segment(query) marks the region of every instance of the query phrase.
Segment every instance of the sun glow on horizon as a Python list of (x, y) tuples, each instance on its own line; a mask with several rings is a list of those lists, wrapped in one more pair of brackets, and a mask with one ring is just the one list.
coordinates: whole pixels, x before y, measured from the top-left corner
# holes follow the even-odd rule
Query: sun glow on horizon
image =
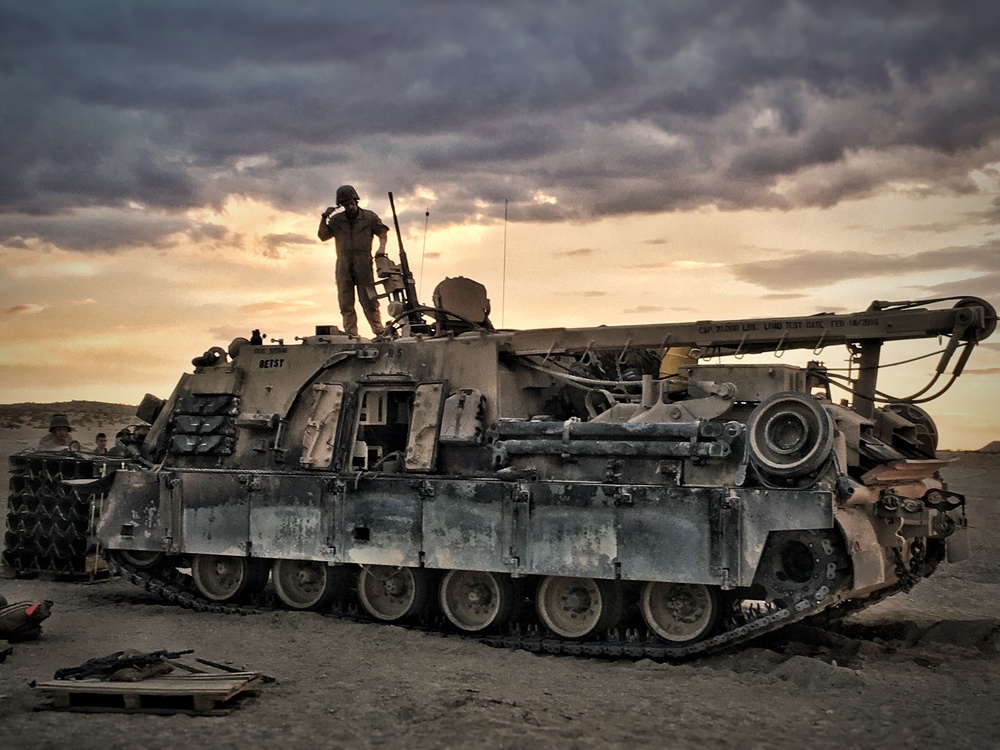
[[(688, 211), (560, 224), (491, 221), (442, 226), (417, 221), (402, 229), (409, 262), (425, 304), (441, 278), (463, 276), (485, 283), (492, 303), (494, 322), (521, 329), (734, 319), (864, 309), (874, 299), (928, 297), (938, 283), (975, 284), (977, 270), (915, 270), (888, 277), (819, 276), (811, 288), (808, 277), (789, 279), (788, 292), (735, 277), (734, 270), (751, 261), (770, 262), (808, 251), (836, 255), (861, 248), (875, 257), (886, 250), (885, 236), (895, 238), (887, 252), (917, 253), (958, 242), (974, 233), (959, 225), (946, 240), (934, 233), (909, 231), (917, 213), (925, 223), (954, 214), (956, 201), (897, 198), (819, 209), (785, 212)], [(287, 212), (254, 200), (232, 197), (218, 210), (190, 211), (197, 232), (175, 235), (170, 246), (85, 252), (8, 246), (0, 249), (0, 281), (5, 303), (0, 312), (0, 402), (49, 402), (75, 398), (136, 404), (147, 391), (167, 396), (182, 372), (189, 371), (192, 357), (259, 328), (271, 338), (292, 341), (320, 324), (340, 324), (333, 277), (334, 248), (315, 237), (317, 217)], [(1000, 435), (1000, 414), (991, 396), (1000, 381), (1000, 348), (979, 347), (972, 362), (992, 374), (967, 376), (940, 402), (943, 447), (973, 449)], [(398, 257), (398, 243), (390, 236), (389, 255)], [(430, 201), (432, 191), (414, 191)]]

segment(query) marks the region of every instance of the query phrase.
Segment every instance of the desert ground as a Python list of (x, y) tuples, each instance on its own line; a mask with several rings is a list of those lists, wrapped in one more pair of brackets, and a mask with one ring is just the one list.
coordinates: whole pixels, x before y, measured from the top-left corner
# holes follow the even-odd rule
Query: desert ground
[[(165, 604), (123, 580), (88, 583), (0, 579), (0, 591), (9, 601), (50, 599), (55, 603), (40, 640), (17, 644), (0, 669), (0, 744), (7, 750), (54, 748), (297, 747), (322, 748), (615, 748), (619, 747), (724, 748), (850, 748), (1000, 747), (1000, 502), (1000, 454), (993, 452), (946, 453), (954, 461), (943, 473), (951, 488), (968, 496), (972, 557), (961, 563), (943, 566), (909, 594), (900, 594), (826, 629), (801, 626), (727, 653), (680, 664), (543, 655), (493, 649), (474, 641), (305, 613), (271, 612), (243, 616), (199, 613)], [(275, 680), (261, 685), (254, 698), (226, 716), (75, 713), (45, 709), (48, 702), (30, 683), (51, 679), (55, 670), (128, 648), (146, 651), (195, 649), (194, 656), (266, 674)], [(35, 445), (43, 427), (0, 426), (0, 487), (7, 488), (7, 454)], [(6, 489), (0, 508), (6, 517)]]

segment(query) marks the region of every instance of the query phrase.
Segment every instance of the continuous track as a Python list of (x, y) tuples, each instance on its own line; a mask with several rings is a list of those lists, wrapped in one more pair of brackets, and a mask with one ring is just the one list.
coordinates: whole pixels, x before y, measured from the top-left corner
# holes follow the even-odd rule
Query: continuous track
[[(842, 600), (823, 587), (813, 596), (801, 597), (791, 606), (763, 611), (758, 614), (744, 612), (728, 617), (724, 631), (708, 639), (682, 646), (669, 645), (648, 634), (645, 628), (617, 630), (598, 640), (574, 641), (554, 637), (535, 620), (523, 620), (512, 623), (507, 633), (502, 635), (464, 634), (446, 626), (441, 618), (427, 618), (408, 625), (412, 629), (442, 633), (475, 641), (497, 648), (517, 649), (537, 653), (577, 655), (611, 658), (666, 660), (679, 660), (718, 653), (732, 647), (741, 645), (793, 623), (824, 614), (824, 621), (860, 610), (899, 590), (898, 585), (877, 592), (862, 600)], [(154, 575), (127, 562), (112, 551), (106, 551), (105, 556), (113, 573), (176, 605), (202, 612), (249, 615), (277, 609), (262, 598), (249, 604), (218, 603), (207, 600), (197, 592), (191, 577), (172, 567), (162, 568)], [(349, 601), (337, 601), (324, 615), (345, 619), (377, 622), (359, 614)]]

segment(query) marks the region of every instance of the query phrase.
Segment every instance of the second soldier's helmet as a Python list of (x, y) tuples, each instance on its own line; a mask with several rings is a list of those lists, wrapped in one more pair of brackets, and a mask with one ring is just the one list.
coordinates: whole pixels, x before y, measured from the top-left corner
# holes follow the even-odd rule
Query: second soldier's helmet
[(341, 185), (336, 192), (336, 202), (338, 206), (343, 204), (347, 201), (352, 199), (356, 201), (360, 201), (360, 197), (354, 187), (350, 185)]
[(50, 432), (59, 427), (64, 427), (71, 431), (72, 429), (68, 417), (64, 414), (56, 414), (51, 417), (49, 428)]

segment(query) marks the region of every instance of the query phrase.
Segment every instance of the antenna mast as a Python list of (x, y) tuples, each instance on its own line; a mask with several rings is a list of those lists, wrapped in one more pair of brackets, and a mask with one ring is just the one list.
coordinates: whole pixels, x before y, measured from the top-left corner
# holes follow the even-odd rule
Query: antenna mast
[(501, 328), (505, 327), (504, 323), (505, 317), (505, 301), (506, 279), (506, 265), (507, 243), (507, 229), (508, 207), (508, 199), (505, 199), (504, 218), (503, 247), (502, 285), (501, 314)]
[(422, 286), (424, 278), (424, 263), (426, 247), (427, 228), (429, 217), (429, 209), (425, 209), (425, 221), (421, 261), (419, 293), (422, 297)]

